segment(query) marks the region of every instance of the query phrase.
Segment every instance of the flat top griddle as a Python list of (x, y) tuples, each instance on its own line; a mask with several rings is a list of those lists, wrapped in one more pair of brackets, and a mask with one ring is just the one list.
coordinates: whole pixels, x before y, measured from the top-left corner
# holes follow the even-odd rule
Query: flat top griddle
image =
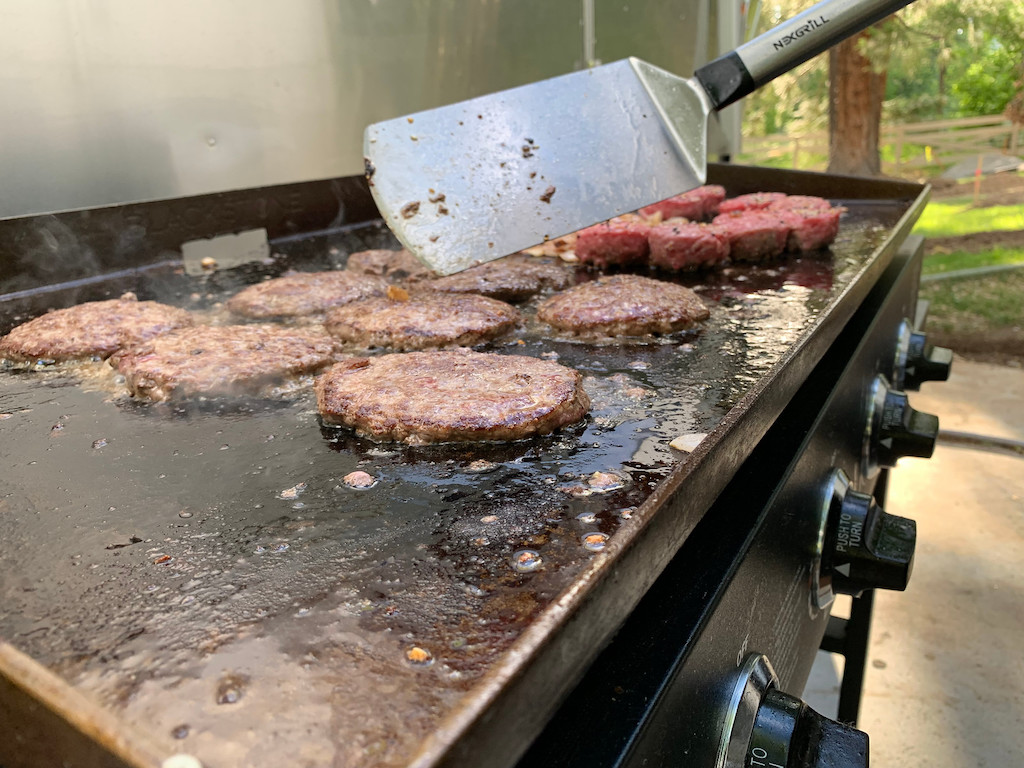
[[(584, 422), (553, 435), (514, 443), (420, 447), (377, 444), (319, 424), (309, 387), (265, 399), (142, 404), (127, 398), (91, 367), (0, 372), (0, 542), (0, 636), (139, 729), (212, 765), (434, 765), (499, 702), (512, 696), (521, 670), (546, 653), (560, 678), (536, 690), (535, 709), (548, 710), (696, 523), (719, 487), (777, 413), (777, 401), (796, 386), (884, 266), (923, 205), (904, 185), (879, 182), (865, 198), (833, 199), (848, 208), (832, 250), (761, 266), (742, 266), (676, 278), (699, 291), (712, 309), (704, 328), (645, 343), (589, 344), (558, 337), (531, 319), (523, 330), (489, 347), (496, 352), (553, 358), (582, 372), (595, 408)], [(390, 242), (378, 223), (278, 242), (275, 264), (202, 278), (156, 277), (141, 290), (186, 306), (207, 307), (269, 268), (339, 266), (349, 252)], [(668, 446), (670, 440), (685, 433), (711, 433), (689, 458)], [(560, 629), (580, 616), (588, 643), (559, 642)], [(359, 468), (378, 479), (372, 489), (349, 489), (341, 478)], [(516, 568), (514, 554), (526, 548), (539, 554), (541, 565), (528, 573)], [(613, 475), (612, 488), (598, 488), (593, 473)], [(521, 690), (508, 712), (530, 705)]]

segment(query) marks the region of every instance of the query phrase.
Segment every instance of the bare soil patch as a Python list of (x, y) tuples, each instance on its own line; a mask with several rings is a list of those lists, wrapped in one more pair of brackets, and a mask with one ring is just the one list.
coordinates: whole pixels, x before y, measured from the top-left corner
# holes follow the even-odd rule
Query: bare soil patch
[[(982, 177), (976, 207), (985, 207), (999, 205), (1011, 205), (1024, 204), (1024, 177), (1017, 173), (1007, 172)], [(974, 195), (975, 186), (972, 182), (962, 183), (947, 179), (935, 178), (927, 181), (932, 185), (932, 198), (938, 200)]]
[(993, 328), (980, 332), (946, 332), (938, 330), (929, 330), (928, 337), (929, 341), (941, 347), (945, 347), (970, 360), (1019, 368), (1024, 368), (1024, 332), (1019, 328)]
[(1011, 231), (996, 231), (973, 233), (965, 235), (945, 237), (934, 237), (926, 239), (926, 253), (950, 253), (956, 251), (975, 252), (991, 249), (996, 247), (1015, 248), (1024, 248), (1024, 230), (1015, 230)]

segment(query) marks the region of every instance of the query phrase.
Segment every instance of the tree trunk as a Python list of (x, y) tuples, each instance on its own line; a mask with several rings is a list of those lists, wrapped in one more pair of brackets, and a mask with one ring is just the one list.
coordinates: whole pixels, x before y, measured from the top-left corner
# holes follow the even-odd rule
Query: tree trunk
[(832, 173), (871, 176), (881, 176), (879, 141), (882, 101), (884, 97), (886, 73), (872, 70), (871, 62), (862, 54), (858, 42), (871, 36), (869, 29), (841, 43), (831, 49), (829, 55), (830, 72), (829, 103), (830, 147), (828, 171)]
[(1020, 125), (1024, 125), (1024, 61), (1022, 61), (1017, 69), (1021, 76), (1015, 83), (1016, 91), (1005, 108), (1004, 115), (1013, 122)]

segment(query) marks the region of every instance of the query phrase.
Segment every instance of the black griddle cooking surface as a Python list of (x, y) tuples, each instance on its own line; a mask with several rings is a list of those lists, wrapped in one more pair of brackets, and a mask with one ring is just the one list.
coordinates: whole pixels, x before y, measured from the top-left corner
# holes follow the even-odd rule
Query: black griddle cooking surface
[[(687, 458), (667, 445), (680, 434), (714, 432), (692, 462), (716, 449), (741, 455), (742, 445), (728, 445), (728, 428), (764, 384), (880, 264), (914, 199), (897, 200), (850, 200), (834, 250), (761, 267), (741, 267), (680, 278), (706, 297), (712, 316), (702, 330), (648, 343), (588, 344), (548, 337), (535, 323), (490, 348), (505, 353), (548, 357), (581, 371), (595, 407), (585, 422), (557, 434), (515, 443), (418, 447), (377, 444), (319, 424), (309, 388), (276, 399), (140, 405), (109, 386), (108, 377), (61, 370), (0, 372), (0, 457), (6, 469), (0, 483), (0, 635), (127, 721), (201, 758), (206, 765), (405, 765), (419, 748), (442, 725), (486, 704), (495, 672), (524, 631), (561, 610), (558, 602), (643, 537), (667, 494), (677, 501)], [(338, 265), (351, 250), (383, 243), (378, 225), (277, 243), (280, 264)], [(206, 306), (248, 278), (221, 274), (205, 281), (168, 275), (161, 298), (177, 297), (184, 306)], [(541, 567), (525, 574), (514, 567), (514, 554), (525, 548), (540, 554)], [(348, 488), (341, 478), (362, 469), (378, 479), (367, 491)], [(622, 485), (604, 492), (591, 485), (592, 473), (612, 473)], [(609, 537), (605, 554), (594, 552), (595, 532)], [(428, 663), (414, 662), (416, 648), (429, 652)]]

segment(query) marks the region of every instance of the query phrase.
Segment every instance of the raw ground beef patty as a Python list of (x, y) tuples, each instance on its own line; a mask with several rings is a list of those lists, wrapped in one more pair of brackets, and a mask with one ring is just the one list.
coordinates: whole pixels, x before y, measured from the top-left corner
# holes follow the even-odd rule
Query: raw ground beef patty
[(650, 232), (649, 240), (651, 252), (649, 261), (652, 265), (669, 270), (690, 270), (710, 266), (728, 259), (729, 255), (728, 241), (721, 235), (715, 227), (704, 223), (688, 222), (674, 223), (670, 222), (653, 227)]
[(546, 433), (580, 420), (591, 407), (578, 372), (555, 363), (528, 357), (474, 352), (465, 348), (357, 358), (336, 364), (315, 382), (319, 411), (324, 423), (354, 428), (358, 433), (380, 441), (402, 441), (413, 444), (456, 441), (513, 440)]
[(555, 327), (582, 335), (637, 336), (658, 333), (670, 333), (687, 328), (709, 317), (709, 311), (694, 292), (683, 286), (634, 275), (617, 275), (582, 284), (558, 294), (543, 302), (538, 309), (538, 318)]
[(693, 221), (697, 221), (718, 213), (719, 207), (725, 197), (725, 188), (719, 185), (705, 185), (639, 209), (640, 215), (648, 218), (660, 215), (663, 220), (680, 217)]
[(83, 303), (69, 308), (54, 310), (17, 327), (0, 340), (0, 357), (18, 361), (43, 359), (57, 361), (83, 358), (94, 356), (105, 358), (126, 345), (143, 341), (176, 328), (192, 325), (193, 319), (188, 311), (152, 301), (137, 301), (132, 293), (117, 299)]
[(713, 225), (721, 236), (728, 241), (730, 258), (735, 261), (761, 261), (773, 258), (782, 254), (786, 247), (792, 223), (784, 220), (782, 216), (763, 210), (745, 210), (719, 214), (713, 221)]
[(787, 198), (786, 193), (776, 192), (756, 192), (742, 195), (722, 201), (719, 206), (719, 213), (723, 214), (764, 209), (774, 202)]
[(835, 241), (838, 234), (840, 217), (844, 209), (840, 207), (832, 208), (828, 202), (819, 198), (810, 198), (802, 196), (792, 196), (784, 200), (769, 205), (765, 212), (777, 215), (790, 227), (787, 239), (787, 250), (795, 252), (805, 252), (825, 247)]
[(393, 283), (416, 282), (436, 276), (427, 266), (407, 250), (394, 250), (378, 249), (352, 253), (348, 258), (346, 265), (347, 270), (370, 275), (380, 276)]
[(228, 326), (199, 326), (173, 331), (115, 354), (111, 361), (124, 376), (130, 392), (137, 397), (158, 401), (181, 395), (233, 395), (250, 393), (283, 380), (286, 376), (314, 372), (338, 359), (336, 342), (322, 330), (311, 328), (290, 328), (268, 325), (232, 325)]
[(581, 262), (602, 268), (611, 265), (621, 265), (641, 262), (645, 260), (649, 252), (648, 240), (649, 224), (640, 216), (633, 214), (626, 214), (578, 231), (574, 251)]
[(347, 271), (307, 272), (293, 273), (247, 287), (228, 300), (227, 307), (233, 313), (255, 319), (266, 319), (318, 315), (333, 307), (342, 305), (359, 299), (382, 295), (388, 285), (381, 277)]
[(449, 293), (477, 294), (511, 302), (525, 301), (546, 288), (561, 290), (572, 283), (573, 271), (552, 260), (528, 256), (513, 255), (474, 267), (455, 274), (430, 281), (424, 286), (431, 290)]
[(480, 295), (453, 295), (425, 292), (403, 299), (392, 299), (385, 297), (366, 299), (334, 309), (327, 315), (326, 326), (329, 333), (338, 338), (355, 343), (364, 348), (387, 347), (403, 350), (445, 346), (472, 346), (504, 334), (519, 324), (522, 318), (518, 310), (506, 303)]

